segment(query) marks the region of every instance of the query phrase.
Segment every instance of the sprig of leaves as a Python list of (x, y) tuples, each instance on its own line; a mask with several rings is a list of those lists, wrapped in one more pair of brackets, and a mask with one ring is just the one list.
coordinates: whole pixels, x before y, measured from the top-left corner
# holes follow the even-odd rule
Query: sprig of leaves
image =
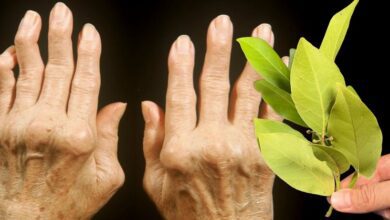
[[(354, 0), (351, 4), (333, 16), (329, 24), (320, 48), (314, 46), (304, 38), (300, 39), (296, 49), (290, 49), (290, 61), (288, 66), (284, 65), (278, 54), (265, 41), (258, 38), (248, 37), (238, 39), (245, 56), (253, 68), (264, 78), (255, 82), (255, 88), (261, 93), (264, 100), (279, 114), (289, 121), (309, 129), (308, 133), (312, 136), (311, 140), (306, 139), (301, 133), (284, 123), (261, 119), (254, 119), (256, 133), (264, 160), (273, 171), (283, 180), (294, 188), (304, 192), (325, 196), (329, 196), (335, 191), (339, 189), (340, 181), (340, 175), (348, 171), (352, 164), (354, 171), (354, 181), (360, 175), (371, 177), (381, 154), (382, 134), (375, 116), (361, 100), (353, 87), (346, 85), (344, 78), (334, 61), (345, 37), (350, 21), (358, 0)], [(326, 215), (331, 215), (331, 208)], [(350, 188), (354, 185), (352, 181)]]

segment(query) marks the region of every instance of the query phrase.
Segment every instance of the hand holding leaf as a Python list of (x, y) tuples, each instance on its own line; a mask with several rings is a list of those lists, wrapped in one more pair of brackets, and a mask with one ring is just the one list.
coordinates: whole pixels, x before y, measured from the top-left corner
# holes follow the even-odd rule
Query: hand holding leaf
[[(238, 40), (249, 62), (264, 79), (256, 82), (254, 87), (261, 93), (263, 98), (273, 109), (287, 120), (301, 126), (310, 128), (307, 133), (312, 134), (312, 139), (308, 140), (299, 132), (287, 125), (282, 123), (259, 119), (255, 120), (256, 134), (258, 138), (262, 155), (270, 168), (283, 180), (291, 186), (301, 191), (319, 195), (328, 196), (339, 189), (340, 181), (340, 175), (349, 170), (350, 164), (354, 169), (354, 180), (360, 175), (368, 177), (372, 176), (381, 153), (382, 135), (379, 125), (374, 115), (359, 97), (353, 87), (346, 85), (343, 76), (334, 61), (345, 37), (351, 17), (359, 0), (354, 0), (350, 5), (335, 15), (331, 20), (319, 50), (302, 37), (299, 42), (296, 50), (292, 49), (288, 67), (284, 65), (277, 53), (262, 40), (251, 38), (242, 38)], [(327, 212), (328, 217), (332, 209)]]

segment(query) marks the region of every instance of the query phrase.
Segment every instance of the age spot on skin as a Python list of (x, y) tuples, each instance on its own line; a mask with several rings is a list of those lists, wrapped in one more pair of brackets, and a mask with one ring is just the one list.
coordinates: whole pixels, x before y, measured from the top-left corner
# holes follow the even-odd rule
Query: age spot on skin
[(62, 212), (58, 212), (57, 217), (59, 219), (64, 219), (64, 214)]

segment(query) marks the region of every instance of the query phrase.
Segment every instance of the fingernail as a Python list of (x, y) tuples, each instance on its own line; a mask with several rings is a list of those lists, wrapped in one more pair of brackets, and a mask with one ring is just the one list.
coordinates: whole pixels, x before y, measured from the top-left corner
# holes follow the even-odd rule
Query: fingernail
[[(215, 32), (214, 33), (218, 41), (223, 41), (231, 39), (232, 30), (232, 25), (229, 16), (225, 15), (219, 15), (214, 21)], [(231, 33), (229, 33), (230, 31)]]
[(181, 52), (186, 53), (190, 50), (191, 45), (189, 36), (185, 35), (180, 35), (182, 36), (179, 36), (176, 42), (176, 47), (177, 51)]
[(262, 39), (267, 41), (268, 42), (270, 41), (272, 34), (272, 30), (271, 25), (267, 24), (261, 24), (258, 28), (257, 30), (256, 37), (258, 37)]
[(333, 207), (339, 210), (344, 210), (350, 208), (352, 204), (350, 195), (349, 190), (339, 190), (341, 191), (334, 192), (332, 195), (331, 199), (331, 203)]
[(38, 19), (36, 18), (38, 18), (38, 14), (35, 12), (30, 10), (28, 11), (27, 11), (21, 22), (20, 27), (31, 27), (35, 25)]
[(96, 35), (96, 31), (95, 27), (91, 24), (85, 24), (83, 30), (82, 34), (82, 38), (85, 40), (92, 40), (94, 39)]
[(230, 21), (230, 17), (227, 15), (221, 15), (217, 17), (215, 21), (215, 26), (218, 30), (222, 30), (228, 28), (231, 22)]
[(53, 21), (56, 22), (63, 22), (65, 19), (68, 13), (68, 9), (66, 5), (64, 3), (60, 2), (56, 4), (53, 9)]
[(149, 123), (150, 122), (150, 118), (151, 118), (149, 109), (146, 101), (143, 101), (141, 104), (143, 117), (145, 122), (145, 123)]

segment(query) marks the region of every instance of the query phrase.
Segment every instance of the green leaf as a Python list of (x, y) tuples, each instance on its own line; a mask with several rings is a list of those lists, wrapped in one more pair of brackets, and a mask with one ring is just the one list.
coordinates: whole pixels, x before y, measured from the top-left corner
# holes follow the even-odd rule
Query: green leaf
[(345, 84), (344, 79), (336, 64), (325, 57), (320, 52), (320, 51), (303, 38), (301, 38), (298, 44), (291, 72), (291, 82), (292, 98), (295, 104), (295, 106), (300, 116), (307, 125), (319, 134), (324, 134), (325, 132), (330, 110), (336, 94), (336, 84), (338, 83)]
[(290, 92), (290, 87), (289, 76), (290, 74), (288, 69), (279, 56), (269, 44), (265, 41), (261, 39), (253, 37), (244, 37), (237, 40), (239, 42), (242, 49), (248, 61), (255, 70), (260, 75), (271, 84), (286, 91)]
[(359, 1), (358, 0), (354, 0), (351, 4), (333, 16), (329, 24), (324, 38), (321, 45), (320, 50), (325, 56), (332, 60), (334, 60), (342, 44), (349, 26), (351, 18), (355, 8)]
[(292, 48), (289, 50), (289, 62), (288, 67), (291, 71), (292, 64), (294, 59), (296, 49)]
[(277, 121), (264, 119), (260, 119), (256, 118), (255, 120), (254, 118), (255, 130), (256, 134), (276, 133), (286, 133), (294, 135), (300, 138), (304, 138), (304, 137), (301, 133), (296, 130), (292, 128), (288, 125), (284, 123)]
[[(314, 149), (320, 149), (320, 150), (325, 152), (330, 156), (333, 161), (329, 161), (329, 159), (325, 160), (330, 163), (334, 163), (339, 173), (339, 174), (343, 174), (345, 172), (349, 170), (350, 164), (346, 157), (340, 152), (338, 150), (331, 147), (315, 144), (312, 145)], [(335, 170), (334, 168), (330, 166), (333, 169), (331, 170)], [(322, 158), (316, 157), (320, 159)]]
[(291, 134), (281, 133), (259, 133), (258, 137), (262, 154), (265, 161), (270, 168), (283, 180), (295, 189), (305, 192), (320, 195), (327, 196), (331, 195), (335, 188), (333, 172), (328, 166), (326, 162), (320, 160), (315, 156), (310, 142)]
[(354, 88), (350, 85), (346, 87), (348, 88), (347, 89), (357, 96), (358, 96), (358, 94)]
[(328, 128), (329, 135), (331, 135), (334, 139), (332, 143), (335, 149), (343, 153), (355, 169), (359, 173), (367, 177), (371, 176), (375, 170), (377, 162), (381, 154), (382, 138), (382, 134), (378, 123), (373, 113), (369, 109), (356, 95), (346, 88), (340, 85), (339, 87), (335, 103), (331, 111)]
[(287, 92), (271, 84), (265, 80), (259, 80), (255, 82), (255, 86), (256, 90), (260, 92), (264, 100), (280, 115), (286, 119), (304, 127), (308, 127), (303, 121), (299, 115), (291, 98), (291, 95)]

